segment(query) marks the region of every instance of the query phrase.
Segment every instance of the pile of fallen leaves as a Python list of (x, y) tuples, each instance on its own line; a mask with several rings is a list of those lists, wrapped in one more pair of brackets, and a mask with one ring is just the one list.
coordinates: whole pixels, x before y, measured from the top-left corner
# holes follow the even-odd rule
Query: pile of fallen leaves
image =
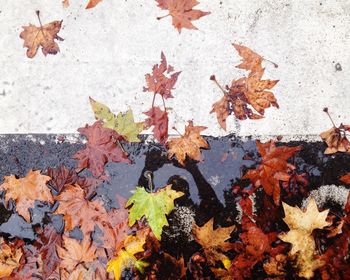
[[(56, 228), (52, 220), (35, 227), (37, 239), (33, 242), (17, 239), (0, 238), (0, 279), (119, 279), (125, 277), (140, 279), (282, 279), (288, 278), (345, 279), (350, 273), (349, 253), (350, 235), (350, 198), (344, 209), (332, 211), (323, 208), (308, 194), (308, 173), (301, 173), (293, 157), (302, 150), (301, 146), (283, 146), (271, 140), (265, 143), (256, 141), (259, 159), (254, 168), (246, 170), (231, 192), (236, 202), (236, 207), (225, 210), (234, 212), (239, 209), (239, 215), (220, 226), (220, 212), (208, 208), (209, 219), (192, 225), (191, 239), (180, 246), (198, 248), (190, 254), (172, 254), (163, 243), (164, 232), (170, 225), (168, 218), (185, 193), (174, 189), (172, 185), (157, 187), (153, 185), (151, 173), (144, 173), (148, 181), (148, 187), (135, 186), (134, 192), (128, 200), (118, 195), (119, 208), (110, 208), (95, 194), (102, 182), (110, 180), (104, 166), (109, 163), (133, 164), (123, 145), (140, 141), (140, 133), (151, 128), (155, 139), (167, 151), (167, 159), (182, 168), (188, 168), (192, 163), (203, 161), (201, 150), (210, 148), (208, 142), (200, 135), (207, 127), (195, 126), (191, 120), (179, 136), (169, 138), (168, 132), (169, 124), (168, 109), (164, 101), (173, 98), (173, 91), (181, 72), (175, 72), (162, 52), (160, 63), (153, 66), (152, 73), (146, 74), (144, 91), (153, 94), (151, 108), (144, 113), (147, 117), (144, 121), (136, 122), (132, 109), (114, 114), (106, 105), (89, 98), (96, 120), (94, 124), (77, 129), (86, 140), (85, 147), (71, 156), (77, 161), (74, 170), (63, 166), (42, 171), (32, 170), (22, 179), (14, 175), (6, 176), (0, 187), (5, 207), (14, 210), (29, 224), (32, 220), (32, 210), (37, 203), (50, 206), (49, 217), (60, 216), (64, 224), (63, 228)], [(271, 90), (278, 81), (262, 80), (264, 72), (262, 57), (246, 47), (233, 45), (245, 60), (237, 67), (249, 71), (248, 76), (232, 81), (231, 86), (221, 87), (214, 76), (210, 78), (222, 89), (224, 96), (212, 106), (221, 126), (226, 129), (226, 119), (231, 113), (240, 120), (262, 118), (266, 109), (271, 106), (279, 107)], [(58, 47), (55, 41), (61, 22), (57, 22), (52, 25), (25, 28), (21, 36), (27, 39), (35, 34), (35, 44), (28, 43), (28, 56), (33, 57), (41, 44), (44, 54), (58, 52)], [(326, 154), (350, 151), (349, 143), (346, 133), (350, 131), (348, 124), (337, 127), (333, 124), (333, 128), (320, 135), (327, 145)], [(181, 30), (173, 1), (158, 1), (161, 8), (170, 10), (174, 25)], [(189, 7), (186, 26), (191, 29), (190, 21), (204, 14), (190, 9), (196, 4), (195, 0)], [(309, 202), (301, 209), (294, 201), (300, 202), (300, 197)], [(339, 179), (350, 185), (350, 174), (346, 174)], [(158, 96), (160, 105), (155, 104)], [(80, 235), (73, 234), (77, 229)]]

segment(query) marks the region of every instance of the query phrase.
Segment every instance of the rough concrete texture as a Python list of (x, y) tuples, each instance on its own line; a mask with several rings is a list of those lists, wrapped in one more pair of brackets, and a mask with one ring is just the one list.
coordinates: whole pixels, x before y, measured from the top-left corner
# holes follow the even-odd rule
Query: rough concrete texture
[[(276, 70), (270, 63), (266, 63), (266, 77), (281, 80), (274, 90), (281, 109), (268, 109), (263, 120), (235, 121), (231, 116), (228, 121), (228, 132), (240, 135), (315, 135), (330, 127), (330, 123), (322, 111), (323, 107), (328, 106), (336, 122), (349, 122), (350, 54), (348, 50), (350, 43), (350, 2), (346, 0), (322, 0), (316, 1), (294, 0), (266, 0), (262, 1), (230, 0), (201, 0), (198, 8), (212, 13), (195, 22), (200, 31), (185, 30), (180, 34), (172, 27), (170, 17), (158, 21), (155, 17), (167, 14), (156, 6), (156, 2), (148, 0), (103, 1), (95, 9), (85, 10), (86, 0), (71, 0), (71, 6), (64, 10), (60, 0), (7, 1), (0, 0), (0, 65), (0, 133), (70, 133), (86, 123), (94, 120), (88, 101), (88, 95), (107, 104), (116, 112), (132, 107), (139, 121), (143, 119), (142, 112), (149, 109), (152, 99), (151, 94), (141, 92), (145, 83), (144, 76), (160, 58), (160, 54), (163, 50), (170, 63), (178, 70), (182, 71), (174, 92), (175, 99), (169, 100), (167, 105), (173, 108), (170, 118), (170, 128), (174, 125), (181, 130), (188, 119), (193, 119), (196, 124), (208, 126), (205, 135), (223, 135), (227, 134), (218, 125), (214, 114), (209, 114), (212, 105), (222, 94), (208, 78), (214, 73), (220, 82), (227, 84), (244, 73), (234, 67), (241, 60), (230, 43), (242, 43), (280, 66)], [(27, 59), (19, 35), (22, 25), (39, 24), (34, 10), (40, 10), (43, 23), (63, 19), (63, 28), (59, 35), (66, 40), (59, 43), (61, 52), (55, 56), (44, 57), (40, 51), (34, 59)]]

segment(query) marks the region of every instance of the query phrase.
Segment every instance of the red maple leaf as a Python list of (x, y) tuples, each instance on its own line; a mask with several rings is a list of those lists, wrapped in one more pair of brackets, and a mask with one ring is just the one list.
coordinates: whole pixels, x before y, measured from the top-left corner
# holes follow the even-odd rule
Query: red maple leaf
[(275, 204), (279, 206), (280, 198), (280, 181), (284, 182), (289, 181), (290, 177), (289, 172), (296, 168), (287, 162), (287, 161), (293, 154), (301, 149), (301, 146), (294, 147), (290, 147), (284, 146), (276, 147), (275, 143), (272, 141), (265, 143), (258, 141), (256, 142), (259, 154), (262, 156), (261, 164), (256, 168), (258, 169), (250, 170), (241, 178), (246, 179), (250, 179), (253, 184), (255, 188), (263, 187), (265, 193), (273, 197)]
[(91, 126), (87, 125), (82, 128), (77, 129), (81, 133), (79, 134), (85, 135), (88, 139), (85, 149), (79, 151), (72, 157), (78, 160), (78, 169), (88, 168), (91, 172), (94, 177), (100, 177), (104, 172), (104, 167), (107, 162), (123, 162), (128, 163), (132, 162), (128, 159), (127, 155), (118, 144), (117, 140), (123, 140), (122, 136), (118, 135), (114, 130), (102, 127), (102, 121), (97, 121)]
[[(173, 90), (179, 76), (181, 72), (174, 72), (174, 68), (170, 65), (167, 64), (166, 58), (163, 52), (161, 54), (161, 64), (157, 64), (153, 66), (152, 74), (146, 74), (145, 76), (147, 84), (147, 87), (144, 87), (144, 92), (149, 91), (147, 92), (152, 92), (155, 94), (160, 94), (163, 98), (167, 99), (169, 98), (173, 98), (171, 91)], [(170, 75), (169, 74), (172, 73), (168, 78), (166, 74)]]
[(162, 111), (159, 107), (153, 107), (148, 111), (143, 113), (150, 117), (145, 120), (145, 127), (150, 128), (148, 127), (154, 126), (153, 130), (151, 131), (154, 133), (154, 137), (158, 140), (160, 144), (164, 145), (168, 138), (168, 114), (166, 111)]

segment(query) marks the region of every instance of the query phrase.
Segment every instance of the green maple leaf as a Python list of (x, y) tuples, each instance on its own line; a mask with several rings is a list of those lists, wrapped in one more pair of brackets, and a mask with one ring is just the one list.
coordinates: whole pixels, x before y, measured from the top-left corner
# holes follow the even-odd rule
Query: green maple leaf
[(160, 189), (154, 193), (150, 193), (146, 191), (143, 187), (137, 187), (134, 193), (131, 198), (127, 202), (125, 207), (132, 205), (129, 211), (129, 225), (131, 226), (138, 220), (145, 216), (156, 238), (160, 240), (163, 226), (168, 225), (168, 223), (166, 215), (172, 211), (174, 207), (174, 200), (184, 195), (184, 193), (175, 191), (171, 189), (171, 185), (168, 185), (164, 188)]
[(117, 116), (111, 112), (109, 108), (105, 105), (96, 101), (90, 97), (90, 103), (95, 115), (96, 119), (102, 120), (104, 124), (103, 125), (104, 128), (109, 128), (114, 130), (120, 135), (124, 136), (125, 139), (130, 142), (140, 142), (140, 140), (137, 136), (141, 133), (144, 127), (144, 123), (142, 122), (136, 123), (134, 120), (133, 111), (130, 109), (124, 114), (120, 112)]

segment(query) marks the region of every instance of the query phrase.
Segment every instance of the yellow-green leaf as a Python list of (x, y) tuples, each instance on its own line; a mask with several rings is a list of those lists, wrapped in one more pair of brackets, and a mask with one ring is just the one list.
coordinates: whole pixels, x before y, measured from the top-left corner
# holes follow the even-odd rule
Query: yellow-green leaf
[(163, 226), (168, 225), (168, 223), (166, 215), (172, 211), (174, 207), (174, 200), (184, 195), (184, 193), (175, 191), (171, 189), (171, 185), (167, 185), (165, 188), (159, 189), (156, 193), (151, 193), (147, 192), (144, 188), (140, 187), (136, 187), (135, 191), (131, 198), (127, 201), (126, 207), (132, 206), (129, 212), (129, 225), (131, 226), (138, 220), (145, 216), (154, 234), (159, 241), (162, 233)]
[(129, 268), (134, 267), (142, 273), (145, 267), (149, 264), (141, 260), (137, 260), (137, 259), (134, 255), (137, 253), (144, 251), (143, 246), (145, 243), (146, 236), (139, 237), (141, 236), (137, 235), (135, 236), (128, 236), (124, 242), (124, 249), (118, 252), (117, 256), (108, 262), (107, 267), (107, 272), (113, 272), (114, 274), (115, 280), (120, 280), (122, 273), (125, 268)]
[(130, 109), (124, 114), (120, 112), (117, 116), (111, 112), (109, 108), (105, 105), (96, 101), (90, 97), (90, 103), (94, 112), (96, 119), (102, 120), (104, 124), (103, 125), (104, 128), (109, 128), (115, 130), (118, 134), (123, 136), (127, 141), (132, 142), (140, 142), (140, 140), (137, 136), (141, 133), (144, 127), (144, 122), (135, 123), (132, 110)]

